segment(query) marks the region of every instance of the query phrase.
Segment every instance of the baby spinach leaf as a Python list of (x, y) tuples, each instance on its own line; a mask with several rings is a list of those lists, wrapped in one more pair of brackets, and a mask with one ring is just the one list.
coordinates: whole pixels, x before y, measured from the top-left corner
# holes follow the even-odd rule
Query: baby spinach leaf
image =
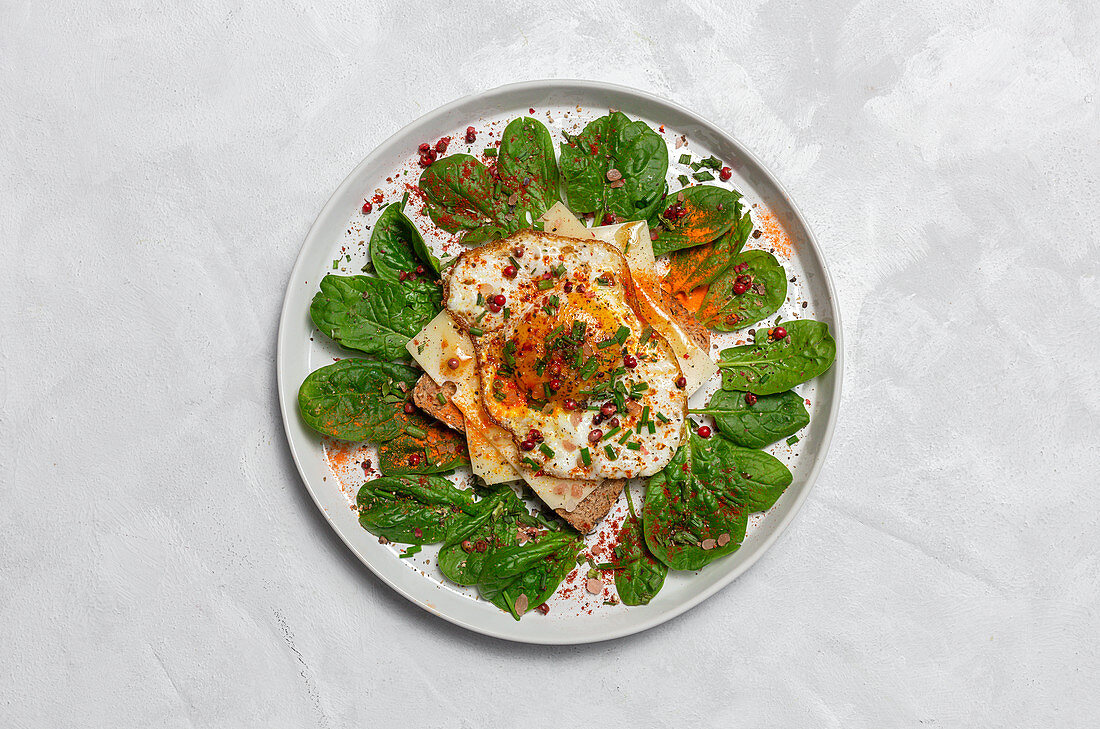
[(465, 513), (475, 513), (475, 505), (471, 491), (458, 489), (445, 478), (437, 476), (384, 476), (366, 483), (358, 492), (357, 503), (360, 525), (372, 534), (397, 542), (417, 544), (429, 544), (443, 540), (451, 523)]
[(759, 396), (753, 405), (748, 404), (743, 393), (719, 389), (711, 397), (705, 409), (691, 409), (692, 413), (713, 415), (720, 431), (736, 445), (748, 448), (763, 448), (795, 433), (809, 423), (809, 416), (801, 396), (790, 390), (776, 394)]
[(688, 293), (701, 286), (707, 285), (719, 277), (734, 264), (734, 259), (740, 252), (751, 234), (753, 228), (749, 212), (746, 211), (734, 226), (722, 237), (710, 244), (675, 251), (670, 254), (670, 269), (666, 279), (672, 293)]
[(646, 544), (656, 557), (673, 569), (694, 570), (738, 549), (745, 536), (748, 514), (769, 509), (793, 480), (790, 472), (780, 461), (762, 451), (737, 447), (718, 433), (705, 440), (693, 433), (664, 470), (649, 479), (643, 511)]
[[(663, 139), (643, 121), (631, 121), (623, 112), (616, 112), (590, 122), (581, 133), (561, 145), (560, 164), (569, 206), (575, 213), (596, 213), (598, 219), (608, 212), (624, 221), (648, 219), (661, 203), (666, 187), (665, 179), (668, 163), (667, 146)], [(613, 181), (607, 178), (612, 169), (622, 176)]]
[(404, 365), (365, 359), (345, 359), (312, 372), (301, 385), (298, 398), (300, 412), (307, 425), (322, 434), (348, 441), (368, 440), (382, 442), (396, 438), (404, 429), (403, 410), (405, 392), (411, 390), (419, 377), (419, 371)]
[(757, 331), (755, 344), (721, 350), (718, 364), (722, 373), (722, 387), (727, 390), (750, 391), (759, 396), (782, 392), (823, 373), (831, 367), (835, 358), (836, 346), (827, 324), (810, 320), (795, 320), (781, 324), (787, 331), (787, 336), (781, 340), (769, 341), (766, 329), (762, 328)]
[(439, 271), (439, 262), (427, 247), (423, 238), (413, 223), (403, 212), (404, 200), (387, 205), (375, 224), (371, 237), (369, 247), (371, 260), (378, 276), (394, 283), (403, 283), (400, 277), (402, 273), (413, 273), (417, 267), (421, 263), (438, 275)]
[(562, 581), (576, 565), (575, 559), (584, 542), (571, 533), (549, 531), (536, 541), (502, 547), (492, 552), (486, 559), (479, 574), (478, 587), (482, 597), (510, 613), (517, 620), (527, 611), (539, 605), (555, 592)]
[[(422, 437), (411, 435), (408, 430), (392, 440), (381, 443), (378, 450), (378, 463), (380, 472), (385, 475), (425, 474), (446, 472), (469, 463), (465, 437), (434, 420), (419, 418), (425, 422), (416, 426), (426, 434)], [(411, 465), (410, 459), (416, 453), (416, 465)]]
[[(772, 254), (762, 250), (750, 250), (734, 256), (725, 271), (711, 283), (701, 303), (696, 317), (710, 328), (721, 331), (733, 331), (749, 326), (776, 312), (785, 301), (787, 292), (787, 280), (784, 268)], [(741, 294), (735, 294), (734, 287), (738, 279), (745, 281), (749, 288)]]
[(495, 227), (503, 231), (509, 228), (505, 217), (509, 215), (508, 207), (496, 193), (494, 181), (487, 167), (470, 155), (456, 154), (439, 159), (421, 173), (419, 186), (426, 199), (429, 216), (437, 226), (450, 233), (487, 227)]
[(653, 557), (646, 546), (642, 522), (635, 512), (629, 488), (625, 488), (630, 516), (623, 521), (618, 534), (618, 542), (613, 551), (612, 563), (616, 566), (615, 577), (616, 590), (622, 602), (627, 605), (635, 605), (648, 604), (660, 590), (664, 583), (669, 567)]
[(365, 275), (345, 276), (331, 274), (324, 277), (310, 307), (310, 315), (319, 330), (345, 347), (390, 360), (407, 359), (406, 343), (441, 310), (441, 290), (435, 283), (422, 279), (407, 285)]
[[(518, 530), (520, 526), (537, 526), (537, 521), (528, 514), (525, 503), (520, 500), (510, 486), (504, 485), (477, 503), (476, 513), (455, 521), (448, 533), (438, 557), (438, 563), (444, 575), (458, 584), (468, 586), (477, 584), (484, 562), (492, 552), (499, 548), (518, 544)], [(467, 552), (462, 545), (466, 541), (473, 547)]]
[(521, 117), (510, 122), (503, 133), (498, 159), (498, 170), (502, 188), (507, 194), (518, 193), (520, 209), (531, 213), (532, 220), (538, 220), (559, 198), (559, 175), (552, 138), (544, 125), (537, 120), (529, 117)]
[[(673, 220), (660, 215), (661, 227), (653, 244), (654, 255), (659, 256), (673, 251), (707, 244), (727, 234), (740, 221), (740, 193), (712, 185), (694, 185), (677, 192), (677, 200), (684, 210), (684, 215)], [(683, 201), (678, 200), (682, 193)]]

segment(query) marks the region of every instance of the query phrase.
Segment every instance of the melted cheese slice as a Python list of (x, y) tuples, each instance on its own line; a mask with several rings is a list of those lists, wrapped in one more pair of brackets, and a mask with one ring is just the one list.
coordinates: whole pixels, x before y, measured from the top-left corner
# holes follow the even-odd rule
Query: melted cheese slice
[[(552, 508), (571, 511), (602, 481), (578, 481), (531, 474), (521, 467), (521, 456), (509, 433), (490, 420), (480, 399), (479, 380), (473, 346), (467, 334), (459, 329), (448, 311), (442, 311), (405, 346), (413, 358), (438, 385), (453, 381), (457, 389), (451, 400), (464, 416), (468, 447), (473, 472), (490, 484), (524, 479), (540, 498)], [(453, 370), (445, 364), (451, 357), (459, 360), (459, 367)]]
[(645, 221), (632, 222), (589, 228), (583, 225), (562, 202), (558, 202), (545, 213), (542, 219), (548, 232), (584, 239), (595, 238), (614, 245), (624, 254), (636, 285), (637, 296), (642, 315), (654, 329), (668, 341), (676, 355), (687, 382), (686, 392), (690, 395), (711, 379), (719, 368), (708, 352), (701, 349), (661, 303), (660, 286), (648, 225)]

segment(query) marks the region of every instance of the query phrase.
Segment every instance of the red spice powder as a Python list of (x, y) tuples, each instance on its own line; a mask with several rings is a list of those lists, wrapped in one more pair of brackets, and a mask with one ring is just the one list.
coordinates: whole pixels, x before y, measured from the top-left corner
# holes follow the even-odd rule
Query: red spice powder
[(757, 205), (754, 218), (761, 230), (775, 250), (777, 255), (789, 259), (793, 256), (793, 244), (778, 220), (772, 212), (766, 208)]

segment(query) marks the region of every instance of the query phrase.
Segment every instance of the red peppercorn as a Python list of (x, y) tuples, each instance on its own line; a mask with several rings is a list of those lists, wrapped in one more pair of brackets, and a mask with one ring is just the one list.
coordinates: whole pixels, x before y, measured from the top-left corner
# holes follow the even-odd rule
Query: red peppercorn
[(591, 431), (588, 436), (588, 441), (592, 443), (599, 442), (603, 435), (603, 431), (597, 428)]
[(598, 412), (593, 416), (592, 423), (594, 425), (599, 425), (605, 419), (603, 415)]
[(418, 265), (415, 270), (416, 274), (421, 275), (425, 274), (425, 267), (422, 265)]
[(414, 467), (420, 465), (421, 461), (421, 455), (418, 453), (411, 453), (408, 458), (408, 462), (409, 466)]
[(578, 405), (577, 401), (573, 399), (566, 399), (563, 404), (563, 408), (566, 410), (573, 410), (577, 409)]
[(415, 410), (414, 404), (406, 402), (403, 409), (406, 414), (412, 414)]
[(549, 606), (545, 602), (535, 607), (538, 612), (544, 615), (548, 614), (550, 610)]
[(556, 391), (561, 389), (563, 383), (560, 379), (556, 378), (551, 378), (548, 383), (551, 390)]
[(612, 401), (608, 401), (601, 405), (600, 409), (600, 413), (605, 416), (609, 417), (617, 413), (617, 407), (616, 403)]
[(372, 205), (370, 201), (365, 201), (362, 207), (362, 212), (365, 214), (369, 214), (372, 210)]
[(676, 387), (680, 389), (686, 388), (687, 382), (686, 377), (682, 376), (675, 381)]
[(495, 313), (501, 312), (502, 306), (492, 301), (487, 304), (487, 308), (492, 312)]
[(466, 143), (473, 143), (476, 139), (476, 129), (472, 126), (468, 126), (466, 131), (465, 138)]
[(458, 358), (451, 358), (447, 360), (447, 364), (450, 369), (457, 369), (460, 364)]
[(488, 542), (483, 539), (479, 539), (476, 543), (475, 547), (478, 552), (483, 553), (487, 551), (488, 547)]
[(422, 528), (416, 526), (413, 530), (413, 534), (415, 538), (422, 538), (423, 536), (423, 532)]
[(474, 550), (474, 544), (469, 540), (465, 540), (461, 542), (461, 547), (463, 551), (468, 553)]
[(526, 439), (520, 443), (520, 448), (525, 451), (530, 451), (534, 449), (535, 445), (534, 441)]
[(510, 278), (514, 278), (518, 272), (516, 267), (512, 265), (508, 265), (503, 269), (503, 273), (505, 277)]
[(757, 401), (757, 396), (751, 392), (747, 392), (744, 397), (746, 403), (750, 406), (755, 405)]
[(407, 280), (408, 276), (408, 273), (404, 271), (401, 271), (399, 275), (399, 281), (403, 281)]
[(450, 137), (444, 137), (436, 142), (435, 147), (435, 151), (441, 154), (445, 152), (448, 146), (450, 141)]
[(731, 178), (732, 172), (729, 167), (723, 166), (719, 173), (719, 179), (722, 181), (726, 181)]
[(534, 114), (535, 113), (535, 109), (533, 108), (529, 108), (529, 112), (530, 114)]
[(732, 288), (734, 295), (742, 295), (749, 289), (744, 283), (736, 282)]
[(613, 429), (621, 426), (620, 420), (616, 417), (612, 417), (608, 422), (609, 427)]
[(772, 329), (771, 334), (772, 338), (776, 340), (784, 339), (787, 335), (787, 330), (783, 327), (779, 326)]
[(711, 427), (704, 425), (698, 428), (697, 433), (699, 437), (704, 438), (709, 438), (712, 433)]
[(615, 223), (616, 221), (615, 215), (611, 213), (605, 213), (602, 219), (602, 225), (610, 225)]
[(419, 156), (419, 165), (425, 168), (429, 167), (433, 161), (428, 155), (424, 154)]
[(583, 294), (586, 290), (586, 286), (582, 283), (578, 283), (576, 287), (577, 292)]
[(424, 154), (430, 151), (431, 147), (428, 143), (424, 142), (419, 144), (418, 148), (419, 154)]
[(529, 430), (527, 438), (537, 443), (541, 443), (544, 439), (542, 433), (537, 429), (533, 428)]
[(556, 376), (561, 374), (562, 368), (560, 362), (552, 362), (549, 368), (551, 374)]
[(502, 294), (497, 294), (491, 297), (491, 301), (496, 304), (502, 306), (506, 303), (506, 297)]
[(573, 284), (570, 282), (566, 282), (564, 285), (563, 290), (564, 288), (565, 293), (571, 293), (573, 290)]
[(628, 369), (632, 369), (636, 367), (638, 363), (637, 359), (634, 355), (628, 354), (623, 358), (624, 366)]

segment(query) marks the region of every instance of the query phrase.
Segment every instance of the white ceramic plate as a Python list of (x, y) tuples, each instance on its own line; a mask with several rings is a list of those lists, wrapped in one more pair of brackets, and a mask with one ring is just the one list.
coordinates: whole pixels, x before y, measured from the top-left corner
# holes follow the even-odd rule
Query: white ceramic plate
[[(830, 277), (813, 234), (781, 186), (754, 156), (725, 131), (671, 102), (625, 87), (597, 82), (552, 80), (518, 83), (464, 98), (433, 111), (400, 130), (371, 153), (336, 190), (307, 235), (289, 280), (278, 334), (277, 373), (280, 403), (289, 445), (302, 478), (319, 508), (346, 544), (377, 576), (414, 603), (456, 624), (489, 635), (524, 642), (558, 644), (593, 642), (636, 633), (675, 617), (717, 592), (754, 563), (792, 520), (808, 494), (826, 454), (838, 411), (843, 366), (841, 326)], [(837, 362), (827, 374), (797, 388), (807, 400), (811, 421), (794, 447), (781, 443), (768, 449), (792, 469), (794, 481), (770, 512), (752, 517), (742, 549), (696, 572), (671, 572), (661, 593), (647, 606), (605, 605), (614, 585), (597, 597), (583, 590), (583, 569), (563, 586), (563, 594), (549, 600), (550, 614), (530, 613), (520, 621), (475, 596), (476, 592), (448, 583), (434, 566), (435, 548), (427, 547), (413, 559), (398, 559), (398, 545), (384, 545), (359, 526), (353, 506), (355, 489), (366, 478), (359, 462), (371, 457), (371, 448), (327, 443), (306, 427), (297, 412), (297, 390), (308, 373), (340, 357), (352, 356), (316, 332), (307, 312), (321, 277), (335, 268), (346, 274), (358, 273), (366, 258), (369, 228), (384, 205), (375, 205), (372, 215), (361, 213), (362, 202), (380, 190), (387, 204), (418, 179), (416, 145), (449, 136), (456, 140), (448, 151), (479, 153), (498, 138), (508, 120), (533, 112), (559, 141), (561, 129), (574, 133), (612, 107), (661, 128), (670, 148), (670, 177), (691, 171), (676, 163), (683, 151), (698, 159), (713, 153), (735, 170), (729, 185), (743, 193), (764, 236), (750, 240), (748, 247), (772, 249), (794, 279), (780, 318), (812, 318), (828, 323), (837, 342)], [(626, 510), (622, 498), (603, 529), (587, 539), (589, 544), (609, 541), (612, 523)], [(443, 238), (431, 236), (428, 218), (414, 215), (419, 228), (440, 253)], [(738, 343), (744, 336), (718, 335), (713, 351)], [(465, 145), (461, 139), (470, 124), (480, 130), (476, 145)], [(692, 398), (694, 408), (705, 402), (710, 390)], [(632, 484), (638, 504), (644, 483)], [(681, 134), (688, 140), (685, 148), (674, 148)], [(413, 199), (406, 212), (416, 213), (420, 208)]]

